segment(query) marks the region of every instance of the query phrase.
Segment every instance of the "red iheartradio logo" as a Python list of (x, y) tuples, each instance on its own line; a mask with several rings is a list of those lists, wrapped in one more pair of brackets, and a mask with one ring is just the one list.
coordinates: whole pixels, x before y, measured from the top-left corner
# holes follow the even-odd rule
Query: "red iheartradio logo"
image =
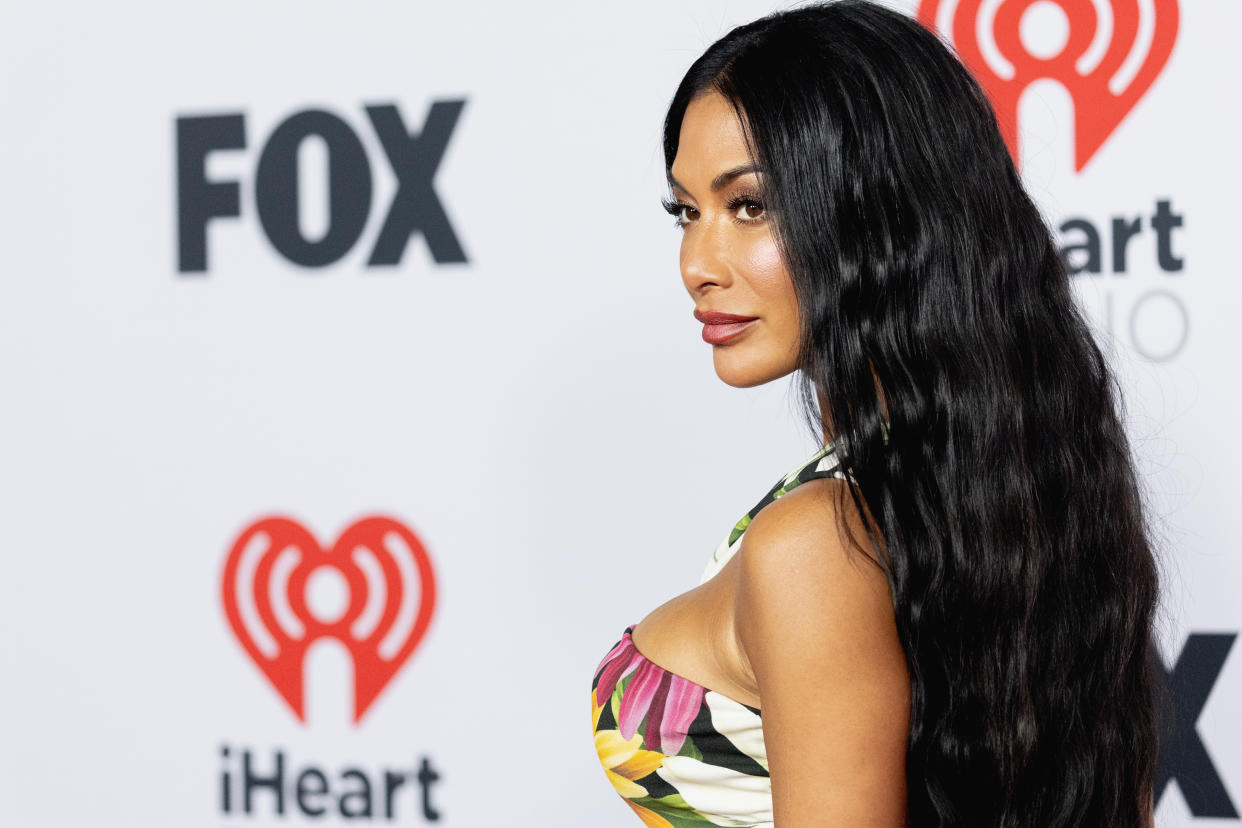
[(1052, 79), (1062, 84), (1073, 101), (1075, 128), (1075, 172), (1081, 170), (1154, 82), (1172, 53), (1179, 25), (1178, 0), (1027, 0), (921, 0), (917, 16), (920, 23), (950, 39), (964, 63), (987, 90), (1012, 157), (1019, 163), (1018, 99), (1024, 89), (1035, 80)]
[[(334, 637), (351, 653), (354, 669), (354, 723), (359, 720), (415, 649), (427, 630), (435, 603), (435, 579), (428, 556), (418, 537), (399, 521), (383, 516), (368, 516), (348, 526), (327, 550), (298, 521), (273, 515), (254, 522), (237, 537), (227, 557), (222, 576), (222, 597), (226, 616), (237, 639), (300, 720), (304, 721), (304, 657), (310, 645), (321, 637)], [(337, 609), (313, 608), (308, 601), (308, 591), (317, 581), (344, 582), (346, 598)]]

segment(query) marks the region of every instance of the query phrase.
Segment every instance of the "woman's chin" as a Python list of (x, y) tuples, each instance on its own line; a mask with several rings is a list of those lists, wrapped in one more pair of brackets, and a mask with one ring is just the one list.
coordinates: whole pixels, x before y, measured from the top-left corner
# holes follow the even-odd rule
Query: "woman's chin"
[(748, 388), (764, 384), (787, 375), (795, 368), (748, 360), (743, 361), (734, 359), (717, 351), (714, 355), (714, 366), (718, 378), (727, 385), (737, 388)]

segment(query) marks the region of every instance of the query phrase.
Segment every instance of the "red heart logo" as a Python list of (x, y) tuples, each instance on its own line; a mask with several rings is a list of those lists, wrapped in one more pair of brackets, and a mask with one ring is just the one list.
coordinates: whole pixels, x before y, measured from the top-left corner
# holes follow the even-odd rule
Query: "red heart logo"
[[(222, 580), (222, 603), (231, 629), (242, 646), (299, 719), (304, 722), (304, 657), (310, 645), (322, 636), (338, 639), (351, 654), (354, 667), (354, 723), (359, 720), (415, 649), (427, 630), (435, 604), (435, 580), (429, 557), (417, 536), (398, 520), (382, 516), (368, 516), (347, 527), (328, 551), (299, 522), (286, 517), (268, 516), (247, 526), (234, 542), (225, 563)], [(348, 605), (335, 616), (313, 612), (307, 601), (307, 584), (320, 573), (342, 578), (348, 590)]]
[(1063, 44), (1054, 44), (1052, 53), (1033, 54), (1023, 40), (1020, 24), (1031, 6), (1049, 0), (1005, 0), (985, 10), (981, 0), (922, 0), (917, 15), (919, 22), (932, 31), (939, 31), (951, 40), (959, 56), (988, 93), (1015, 164), (1019, 163), (1018, 97), (1031, 82), (1048, 78), (1060, 82), (1073, 100), (1075, 124), (1075, 170), (1080, 172), (1149, 88), (1165, 66), (1173, 50), (1179, 26), (1178, 0), (1154, 0), (1146, 20), (1139, 0), (1107, 0), (1099, 6), (1107, 12), (1101, 16), (1094, 0), (1053, 0), (1064, 14), (1068, 29)]

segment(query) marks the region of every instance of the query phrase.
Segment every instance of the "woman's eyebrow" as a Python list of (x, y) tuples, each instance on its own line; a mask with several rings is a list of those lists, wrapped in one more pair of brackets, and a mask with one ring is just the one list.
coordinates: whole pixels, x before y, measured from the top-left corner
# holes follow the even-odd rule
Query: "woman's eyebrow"
[[(752, 163), (733, 168), (725, 171), (716, 176), (711, 183), (710, 187), (713, 192), (718, 192), (730, 183), (735, 178), (748, 173), (759, 173), (759, 168)], [(686, 192), (689, 192), (687, 188), (680, 184), (672, 175), (670, 170), (667, 174), (669, 184)]]

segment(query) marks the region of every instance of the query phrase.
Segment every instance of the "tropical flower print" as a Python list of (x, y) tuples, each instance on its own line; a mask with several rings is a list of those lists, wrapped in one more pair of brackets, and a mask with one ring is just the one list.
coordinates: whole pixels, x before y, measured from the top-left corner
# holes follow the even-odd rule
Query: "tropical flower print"
[(830, 443), (819, 448), (810, 458), (778, 480), (755, 506), (742, 516), (714, 552), (699, 583), (705, 582), (715, 575), (740, 547), (741, 540), (752, 519), (767, 505), (808, 480), (817, 478), (830, 477), (841, 479), (852, 479), (841, 464), (836, 448)]
[(597, 751), (610, 782), (621, 795), (628, 798), (647, 796), (647, 791), (634, 781), (648, 775), (656, 770), (664, 760), (664, 755), (656, 751), (641, 749), (642, 739), (637, 735), (630, 740), (624, 740), (616, 730), (597, 731), (595, 742)]
[(617, 712), (618, 730), (623, 739), (632, 739), (643, 724), (643, 741), (649, 750), (672, 754), (680, 752), (688, 733), (687, 729), (697, 714), (705, 691), (703, 687), (665, 670), (644, 657), (636, 650), (628, 628), (622, 639), (604, 660), (600, 682), (595, 690), (595, 703), (600, 704), (612, 695), (619, 680), (624, 677), (629, 680)]
[[(601, 662), (595, 673), (591, 693), (595, 747), (609, 782), (647, 828), (703, 828), (710, 825), (738, 828), (772, 828), (771, 792), (760, 710), (703, 687), (650, 661), (634, 647), (630, 626)], [(714, 553), (700, 582), (712, 578), (738, 549), (747, 526), (761, 508), (807, 480), (819, 477), (846, 477), (830, 444), (771, 486), (765, 497), (738, 522)]]
[[(596, 749), (608, 780), (648, 828), (682, 828), (709, 825), (754, 826), (763, 822), (734, 820), (731, 814), (748, 803), (737, 801), (740, 788), (732, 777), (750, 775), (731, 769), (741, 761), (762, 787), (766, 780), (767, 770), (753, 757), (745, 757), (712, 724), (713, 708), (720, 704), (706, 702), (709, 695), (743, 709), (753, 722), (751, 736), (742, 742), (755, 745), (754, 731), (760, 731), (758, 712), (711, 691), (646, 659), (633, 645), (630, 626), (598, 667), (591, 697)], [(714, 772), (724, 771), (730, 779), (719, 778), (716, 791), (726, 794), (724, 800), (702, 782)], [(679, 781), (693, 791), (696, 804), (692, 805), (677, 787)], [(762, 810), (767, 801), (761, 791), (758, 804)], [(718, 805), (725, 808), (719, 814), (711, 813)]]

